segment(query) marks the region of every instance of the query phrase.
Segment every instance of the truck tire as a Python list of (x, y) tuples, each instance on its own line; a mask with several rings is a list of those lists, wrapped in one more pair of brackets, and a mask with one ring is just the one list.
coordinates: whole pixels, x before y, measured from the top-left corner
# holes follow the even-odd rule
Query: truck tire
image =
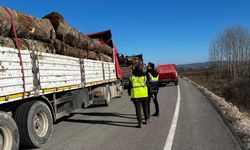
[(123, 86), (120, 86), (119, 91), (120, 89), (120, 93), (118, 97), (119, 98), (121, 98), (123, 94), (124, 90)]
[(178, 80), (176, 81), (175, 82), (175, 86), (179, 85), (178, 84)]
[(106, 87), (105, 100), (105, 105), (108, 106), (110, 105), (111, 95), (110, 88), (108, 87)]
[(46, 144), (49, 140), (52, 134), (53, 124), (53, 122), (51, 112), (49, 108), (44, 102), (40, 101), (29, 101), (19, 106), (16, 111), (14, 115), (14, 119), (15, 119), (19, 129), (20, 133), (20, 142), (21, 146), (29, 148), (35, 148), (40, 147)]
[(123, 87), (121, 82), (117, 82), (119, 83), (116, 83), (116, 87), (117, 91), (116, 89), (117, 93), (117, 97), (116, 95), (117, 98), (121, 98), (122, 94), (123, 96), (124, 87)]
[(3, 150), (18, 150), (19, 148), (19, 141), (20, 139), (17, 125), (16, 124), (12, 117), (8, 115), (8, 114), (4, 112), (0, 112), (0, 149)]

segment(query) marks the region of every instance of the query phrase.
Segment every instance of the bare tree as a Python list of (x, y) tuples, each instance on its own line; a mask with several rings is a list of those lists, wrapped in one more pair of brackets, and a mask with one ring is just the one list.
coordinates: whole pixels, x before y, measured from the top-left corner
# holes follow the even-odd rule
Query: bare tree
[(226, 73), (226, 77), (230, 79), (232, 78), (236, 78), (248, 75), (250, 74), (250, 34), (246, 28), (239, 26), (235, 26), (227, 28), (223, 31), (223, 32), (219, 34), (211, 41), (210, 50), (210, 61), (214, 64), (217, 69), (216, 68), (216, 73), (222, 77), (225, 77), (225, 73)]

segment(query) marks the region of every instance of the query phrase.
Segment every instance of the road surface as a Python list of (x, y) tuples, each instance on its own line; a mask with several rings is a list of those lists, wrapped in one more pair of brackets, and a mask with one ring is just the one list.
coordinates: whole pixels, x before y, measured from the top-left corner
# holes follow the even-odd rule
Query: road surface
[[(122, 98), (113, 99), (109, 107), (96, 107), (80, 110), (82, 111), (69, 118), (66, 118), (57, 124), (54, 125), (53, 134), (48, 145), (41, 148), (38, 150), (161, 150), (165, 149), (180, 150), (236, 150), (240, 148), (232, 134), (216, 111), (212, 106), (204, 95), (190, 83), (184, 80), (180, 79), (179, 85), (180, 93), (176, 92), (178, 91), (178, 86), (170, 85), (160, 88), (159, 95), (160, 113), (160, 117), (151, 117), (149, 124), (145, 125), (141, 128), (136, 128), (137, 124), (134, 107), (126, 92)], [(176, 110), (176, 108), (178, 93), (180, 97), (179, 112), (177, 116), (177, 125), (172, 124), (173, 117)], [(154, 113), (153, 103), (151, 103), (151, 113)], [(167, 140), (167, 137), (173, 135), (173, 140)], [(173, 126), (171, 132), (170, 129), (171, 125)], [(170, 143), (171, 147), (167, 147)]]

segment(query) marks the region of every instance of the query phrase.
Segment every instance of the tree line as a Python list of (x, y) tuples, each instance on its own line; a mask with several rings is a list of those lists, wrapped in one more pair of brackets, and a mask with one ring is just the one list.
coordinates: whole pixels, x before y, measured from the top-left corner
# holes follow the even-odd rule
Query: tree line
[(245, 28), (241, 26), (233, 26), (227, 28), (222, 32), (212, 39), (210, 46), (209, 52), (211, 65), (215, 70), (217, 77), (232, 79), (236, 78), (245, 77), (249, 77), (250, 75), (250, 33), (247, 28)]

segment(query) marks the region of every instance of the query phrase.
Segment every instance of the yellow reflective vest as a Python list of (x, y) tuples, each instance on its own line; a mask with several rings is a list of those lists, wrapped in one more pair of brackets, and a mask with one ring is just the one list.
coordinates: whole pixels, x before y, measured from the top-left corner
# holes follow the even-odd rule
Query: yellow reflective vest
[(137, 77), (133, 75), (131, 77), (131, 82), (132, 86), (131, 91), (131, 98), (144, 98), (148, 97), (148, 89), (146, 83), (146, 76)]
[(148, 73), (149, 75), (150, 80), (149, 78), (151, 88), (151, 92), (158, 92), (159, 88), (158, 81), (159, 79), (159, 75), (158, 74), (155, 78), (151, 73)]
[(156, 76), (158, 77), (152, 77), (154, 76), (149, 73), (150, 78), (150, 82), (158, 82), (159, 78), (159, 75)]

